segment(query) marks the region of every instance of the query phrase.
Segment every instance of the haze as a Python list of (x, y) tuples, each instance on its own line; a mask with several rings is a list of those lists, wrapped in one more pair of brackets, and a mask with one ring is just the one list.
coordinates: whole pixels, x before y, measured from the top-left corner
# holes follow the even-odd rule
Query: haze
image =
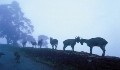
[[(21, 8), (27, 18), (31, 19), (32, 23), (34, 26), (34, 30), (33, 34), (36, 39), (37, 39), (38, 35), (46, 35), (49, 37), (57, 38), (59, 41), (58, 49), (60, 50), (63, 48), (63, 44), (62, 42), (66, 39), (74, 38), (77, 36), (88, 39), (91, 38), (96, 37), (100, 37), (105, 38), (108, 42), (107, 46), (106, 47), (106, 55), (115, 56), (119, 56), (120, 58), (120, 49), (119, 45), (120, 41), (120, 19), (120, 0), (80, 0), (17, 0), (15, 1), (19, 2)], [(89, 48), (85, 43), (84, 46), (83, 46), (78, 43), (75, 47), (75, 51), (82, 51), (89, 52)], [(102, 51), (100, 48), (96, 47), (93, 48), (93, 53), (101, 55)], [(6, 4), (10, 3), (14, 0), (0, 0), (0, 4)], [(67, 47), (66, 49), (71, 51), (71, 47)], [(49, 47), (51, 48), (50, 44)]]

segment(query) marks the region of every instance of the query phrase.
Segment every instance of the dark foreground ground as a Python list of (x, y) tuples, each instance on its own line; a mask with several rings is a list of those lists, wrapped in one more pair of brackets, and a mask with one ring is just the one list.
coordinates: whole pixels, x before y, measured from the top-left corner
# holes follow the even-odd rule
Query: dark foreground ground
[(28, 56), (33, 58), (35, 61), (40, 62), (47, 64), (51, 66), (57, 70), (120, 70), (120, 58), (118, 57), (106, 56), (104, 57), (100, 56), (93, 54), (95, 55), (90, 56), (89, 53), (84, 52), (80, 52), (64, 51), (60, 50), (44, 49), (40, 49), (26, 48), (22, 48), (23, 52), (24, 50), (27, 55), (28, 53)]
[[(21, 48), (9, 46), (5, 46), (3, 44), (1, 49), (1, 45), (0, 47), (1, 51), (6, 52), (4, 53), (8, 55), (6, 56), (7, 55), (2, 55), (4, 56), (0, 58), (0, 70), (1, 70), (1, 67), (4, 67), (6, 63), (8, 67), (12, 66), (16, 68), (10, 69), (11, 70), (120, 70), (120, 59), (119, 57), (107, 56), (103, 57), (96, 55), (95, 54), (90, 56), (89, 53), (83, 52), (76, 52), (68, 51), (58, 50), (54, 50), (46, 48), (40, 48), (42, 49), (34, 48)], [(17, 51), (21, 54), (22, 58), (21, 64), (17, 64), (16, 66), (12, 53), (15, 51)], [(12, 61), (13, 65), (9, 63), (11, 63)], [(3, 46), (5, 47), (7, 48), (3, 48)], [(9, 62), (6, 62), (7, 60)], [(9, 59), (8, 57), (9, 55)], [(9, 70), (9, 68), (7, 69)], [(4, 50), (5, 49), (7, 50)], [(22, 67), (24, 68), (21, 68)], [(35, 69), (32, 69), (33, 68)]]
[[(10, 46), (6, 45), (0, 45), (0, 53), (4, 53), (6, 55), (2, 55), (0, 58), (0, 70), (53, 70), (53, 68), (47, 65), (42, 63), (38, 63), (32, 60), (28, 57), (25, 57), (23, 53), (22, 52), (21, 50), (20, 52), (20, 48)], [(21, 55), (20, 62), (21, 63), (16, 63), (15, 56), (14, 57), (14, 52), (17, 52), (15, 51), (19, 51), (20, 55)]]

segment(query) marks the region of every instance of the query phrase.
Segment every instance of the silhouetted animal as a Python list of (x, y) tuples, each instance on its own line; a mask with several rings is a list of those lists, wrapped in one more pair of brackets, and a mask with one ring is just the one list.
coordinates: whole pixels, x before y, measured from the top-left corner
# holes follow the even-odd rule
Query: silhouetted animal
[(23, 41), (22, 43), (23, 47), (27, 47), (26, 46), (27, 41)]
[[(57, 49), (58, 41), (57, 39), (54, 39), (50, 37), (50, 44), (52, 45), (52, 49), (56, 49)], [(54, 47), (55, 45), (55, 48)]]
[(38, 41), (38, 45), (40, 46), (40, 49), (43, 44), (43, 39), (42, 39)]
[(18, 52), (14, 52), (14, 56), (15, 56), (16, 63), (20, 63), (20, 54)]
[(73, 51), (74, 51), (74, 47), (77, 41), (78, 44), (80, 40), (80, 37), (75, 37), (75, 39), (68, 39), (64, 41), (63, 42), (64, 46), (63, 49), (64, 51), (67, 46), (71, 46), (72, 50)]
[(90, 54), (92, 54), (92, 48), (95, 46), (97, 46), (101, 48), (103, 52), (102, 55), (103, 56), (105, 56), (105, 50), (106, 52), (105, 47), (108, 42), (104, 39), (100, 37), (95, 37), (97, 38), (85, 39), (81, 39), (80, 42), (82, 46), (84, 42), (85, 43), (88, 44), (86, 45), (90, 47)]
[(6, 55), (2, 52), (0, 52), (0, 59), (2, 55)]
[(31, 41), (32, 47), (36, 46), (35, 47), (36, 49), (37, 42), (33, 41)]

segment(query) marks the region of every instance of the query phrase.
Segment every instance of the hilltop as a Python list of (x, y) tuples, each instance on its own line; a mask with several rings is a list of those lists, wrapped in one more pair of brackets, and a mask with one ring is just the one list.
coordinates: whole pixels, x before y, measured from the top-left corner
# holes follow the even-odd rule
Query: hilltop
[(119, 57), (111, 56), (107, 56), (103, 57), (95, 54), (91, 55), (89, 53), (85, 52), (82, 51), (82, 52), (71, 51), (67, 50), (68, 51), (58, 50), (54, 50), (47, 48), (34, 48), (28, 47), (24, 48), (16, 47), (8, 46), (6, 46), (4, 47), (9, 49), (7, 50), (15, 51), (19, 51), (19, 52), (21, 55), (27, 57), (25, 58), (29, 58), (35, 62), (44, 64), (53, 68), (55, 69), (53, 70), (120, 70), (120, 59)]
[(26, 48), (22, 48), (22, 49), (28, 56), (33, 58), (36, 62), (41, 62), (52, 66), (57, 70), (81, 70), (79, 69), (84, 70), (120, 70), (120, 58), (118, 57), (111, 56), (107, 56), (103, 57), (95, 54), (91, 55), (89, 53), (85, 52), (82, 51), (82, 52), (65, 51), (61, 50), (55, 50), (42, 48), (40, 49)]

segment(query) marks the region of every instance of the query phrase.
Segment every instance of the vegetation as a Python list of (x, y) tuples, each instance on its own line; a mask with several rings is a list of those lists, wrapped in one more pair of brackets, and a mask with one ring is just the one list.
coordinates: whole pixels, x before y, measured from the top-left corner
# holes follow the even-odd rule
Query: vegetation
[(120, 58), (116, 57), (106, 56), (104, 57), (96, 55), (95, 54), (91, 55), (89, 53), (83, 52), (79, 52), (67, 51), (59, 50), (55, 50), (44, 48), (39, 49), (35, 48), (22, 48), (22, 51), (25, 52), (27, 56), (33, 59), (37, 62), (41, 62), (49, 65), (54, 67), (57, 70), (81, 70), (79, 69), (86, 70), (118, 70), (120, 69), (119, 65), (120, 67)]
[[(120, 70), (120, 58), (116, 57), (107, 56), (104, 56), (105, 55), (105, 46), (108, 42), (101, 38), (93, 38), (88, 40), (84, 39), (82, 39), (80, 40), (78, 36), (77, 38), (73, 39), (67, 39), (64, 41), (63, 42), (64, 45), (63, 50), (55, 50), (57, 48), (58, 42), (58, 40), (56, 39), (50, 38), (50, 43), (52, 46), (52, 48), (55, 46), (55, 49), (54, 49), (44, 48), (36, 48), (28, 47), (22, 47), (22, 48), (18, 46), (17, 47), (12, 45), (0, 45), (1, 46), (2, 46), (2, 49), (7, 49), (15, 52), (15, 55), (17, 60), (20, 59), (20, 56), (21, 55), (23, 55), (32, 59), (36, 61), (37, 62), (44, 63), (54, 67), (57, 70), (93, 70)], [(7, 44), (12, 44), (16, 45), (19, 40), (23, 39), (23, 46), (28, 42), (26, 41), (30, 41), (33, 46), (35, 45), (36, 47), (37, 43), (34, 37), (30, 35), (34, 30), (32, 25), (30, 19), (26, 18), (21, 10), (20, 6), (19, 5), (16, 1), (14, 1), (10, 4), (8, 4), (0, 5), (0, 37), (2, 37), (7, 39)], [(90, 54), (85, 52), (78, 52), (74, 51), (74, 47), (77, 41), (78, 44), (80, 41), (81, 45), (85, 42), (90, 48)], [(92, 55), (92, 50), (93, 46), (100, 46), (100, 47), (103, 51), (103, 56), (105, 57), (100, 56), (93, 54)], [(41, 40), (42, 44), (42, 46), (46, 46), (47, 47), (48, 43), (47, 41), (48, 37), (44, 35), (40, 35), (38, 38), (38, 40)], [(67, 46), (71, 46), (72, 47), (72, 51), (65, 51), (65, 49)], [(2, 52), (0, 55), (4, 55)], [(20, 53), (21, 54), (19, 55), (18, 53)], [(17, 62), (19, 62), (18, 60)]]
[(67, 51), (59, 50), (55, 50), (47, 48), (39, 48), (25, 47), (23, 48), (17, 47), (10, 45), (0, 45), (1, 50), (4, 49), (8, 49), (8, 50), (16, 52), (16, 51), (20, 53), (20, 55), (30, 58), (35, 61), (39, 63), (43, 63), (48, 65), (54, 68), (56, 69), (54, 70), (81, 70), (79, 69), (84, 70), (120, 70), (120, 59), (119, 57), (105, 56), (104, 57), (93, 54), (91, 56), (89, 53), (85, 52), (81, 51), (83, 52), (76, 52), (65, 50)]
[(0, 5), (0, 37), (6, 38), (7, 40), (7, 44), (17, 44), (17, 41), (26, 37), (27, 37), (27, 35), (32, 33), (33, 31), (33, 25), (32, 27), (31, 23), (30, 19), (29, 19), (25, 17), (23, 12), (22, 12), (20, 7), (18, 3), (15, 1), (14, 1), (10, 4), (8, 4)]

